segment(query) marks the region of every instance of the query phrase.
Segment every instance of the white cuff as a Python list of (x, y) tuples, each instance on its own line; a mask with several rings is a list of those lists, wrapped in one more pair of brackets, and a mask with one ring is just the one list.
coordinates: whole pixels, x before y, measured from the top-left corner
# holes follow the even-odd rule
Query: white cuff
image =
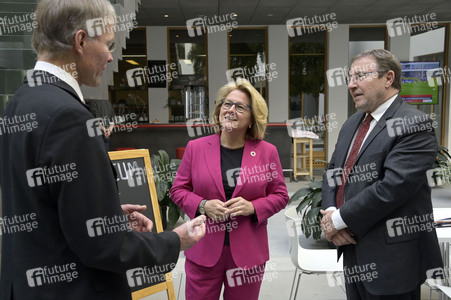
[(334, 225), (337, 230), (341, 230), (342, 229), (347, 228), (347, 226), (343, 220), (340, 214), (340, 209), (336, 210), (332, 213), (332, 220)]

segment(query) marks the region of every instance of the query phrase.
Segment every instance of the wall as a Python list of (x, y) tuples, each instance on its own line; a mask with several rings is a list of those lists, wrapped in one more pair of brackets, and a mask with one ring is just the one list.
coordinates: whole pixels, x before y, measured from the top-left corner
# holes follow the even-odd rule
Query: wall
[[(326, 99), (328, 114), (334, 113), (339, 128), (334, 128), (328, 132), (327, 150), (326, 157), (326, 161), (329, 161), (333, 153), (338, 136), (339, 130), (347, 118), (347, 100), (348, 92), (345, 84), (340, 85), (336, 84), (333, 88), (326, 84), (326, 88), (328, 88), (328, 99)], [(327, 67), (328, 69), (339, 68), (343, 68), (348, 65), (349, 57), (348, 58), (349, 48), (349, 25), (338, 25), (338, 27), (329, 33), (328, 48), (328, 54)]]
[(208, 34), (208, 54), (210, 59), (208, 59), (208, 73), (209, 81), (208, 79), (209, 89), (209, 103), (210, 115), (211, 117), (215, 106), (216, 94), (219, 89), (226, 83), (226, 72), (228, 67), (227, 60), (228, 53), (227, 52), (227, 31), (219, 31), (217, 32)]
[[(159, 26), (152, 26), (147, 28), (146, 32), (147, 36), (147, 60), (165, 60), (168, 65), (167, 36), (167, 27)], [(169, 118), (168, 108), (163, 107), (167, 105), (168, 93), (167, 86), (166, 88), (148, 88), (149, 106), (149, 121), (152, 121), (156, 119), (160, 122), (168, 124)]]
[[(278, 77), (268, 83), (269, 87), (269, 122), (285, 122), (288, 118), (288, 62), (288, 34), (284, 25), (268, 25), (268, 63), (275, 63)], [(227, 32), (219, 32), (208, 35), (208, 53), (209, 57), (208, 64), (210, 114), (213, 109), (217, 90), (226, 83), (227, 59)], [(338, 127), (328, 133), (326, 160), (330, 159), (337, 139), (339, 130), (344, 122), (348, 118), (347, 107), (348, 92), (345, 85), (332, 87), (326, 86), (328, 90), (328, 99), (326, 99), (327, 113), (335, 113)], [(337, 28), (332, 30), (328, 36), (328, 48), (327, 69), (341, 68), (347, 65), (350, 59), (350, 47), (356, 51), (355, 46), (349, 43), (349, 25), (339, 24)], [(166, 27), (148, 27), (147, 33), (148, 37), (148, 59), (167, 59), (167, 40)], [(401, 60), (410, 60), (411, 56), (419, 53), (417, 41), (409, 36), (404, 35), (389, 38), (389, 49)], [(168, 114), (167, 109), (162, 107), (166, 104), (167, 94), (167, 89), (150, 89), (149, 94), (150, 105), (149, 109), (150, 121), (156, 118), (161, 122), (167, 122)], [(447, 110), (445, 147), (451, 148), (451, 134), (449, 117), (451, 113), (451, 108), (449, 104), (451, 97), (451, 93), (447, 94)]]

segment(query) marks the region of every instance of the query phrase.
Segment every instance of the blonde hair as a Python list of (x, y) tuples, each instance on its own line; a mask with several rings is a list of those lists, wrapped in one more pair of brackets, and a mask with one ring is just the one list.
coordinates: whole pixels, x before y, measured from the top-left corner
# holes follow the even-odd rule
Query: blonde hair
[(213, 113), (213, 121), (216, 132), (218, 135), (220, 133), (221, 127), (219, 116), (222, 104), (221, 100), (226, 98), (233, 90), (239, 90), (245, 93), (251, 101), (251, 120), (252, 124), (246, 133), (246, 139), (254, 139), (261, 140), (264, 138), (267, 124), (268, 112), (267, 104), (259, 92), (245, 79), (238, 78), (237, 81), (231, 82), (220, 88), (217, 94), (216, 103)]
[(114, 8), (110, 2), (106, 0), (43, 0), (38, 3), (35, 13), (37, 25), (33, 33), (32, 44), (35, 51), (39, 56), (45, 51), (49, 58), (53, 58), (64, 53), (73, 46), (75, 33), (79, 30), (83, 30), (87, 31), (87, 21), (98, 18), (113, 20), (117, 17)]

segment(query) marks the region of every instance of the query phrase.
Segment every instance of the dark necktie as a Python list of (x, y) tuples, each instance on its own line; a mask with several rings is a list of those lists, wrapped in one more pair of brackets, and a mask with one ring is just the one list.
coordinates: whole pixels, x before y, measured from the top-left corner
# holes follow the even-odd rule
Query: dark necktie
[(344, 193), (347, 180), (356, 160), (364, 139), (370, 127), (370, 123), (373, 119), (372, 115), (368, 114), (364, 121), (360, 126), (357, 135), (355, 139), (350, 153), (344, 167), (342, 177), (342, 184), (338, 188), (336, 195), (336, 203), (338, 209), (344, 203)]

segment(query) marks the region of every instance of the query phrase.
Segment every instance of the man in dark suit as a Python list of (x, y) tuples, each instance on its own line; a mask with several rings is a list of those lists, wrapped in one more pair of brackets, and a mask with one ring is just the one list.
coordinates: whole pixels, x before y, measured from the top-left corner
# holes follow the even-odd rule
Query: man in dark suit
[(114, 8), (107, 0), (41, 0), (37, 6), (36, 15), (37, 26), (33, 38), (33, 45), (39, 57), (35, 69), (27, 72), (27, 80), (7, 105), (0, 127), (0, 175), (3, 215), (1, 220), (2, 248), (0, 299), (131, 299), (129, 281), (144, 280), (172, 271), (179, 256), (179, 251), (189, 248), (205, 234), (204, 218), (197, 218), (177, 228), (172, 232), (152, 233), (152, 222), (138, 212), (146, 207), (130, 205), (121, 206), (112, 167), (100, 135), (93, 135), (94, 118), (83, 101), (80, 85), (98, 86), (103, 70), (112, 59), (114, 40), (113, 24), (105, 24), (104, 31), (89, 35), (91, 20), (115, 20)]
[(401, 89), (401, 67), (398, 59), (386, 50), (370, 50), (359, 54), (353, 59), (348, 78), (348, 88), (359, 111), (350, 117), (342, 127), (327, 171), (324, 177), (322, 197), (322, 225), (327, 239), (337, 245), (339, 256), (344, 253), (344, 275), (348, 299), (420, 299), (420, 286), (429, 275), (442, 268), (442, 261), (432, 215), (431, 193), (426, 172), (432, 168), (437, 150), (437, 144), (431, 117), (403, 102), (399, 94)]

